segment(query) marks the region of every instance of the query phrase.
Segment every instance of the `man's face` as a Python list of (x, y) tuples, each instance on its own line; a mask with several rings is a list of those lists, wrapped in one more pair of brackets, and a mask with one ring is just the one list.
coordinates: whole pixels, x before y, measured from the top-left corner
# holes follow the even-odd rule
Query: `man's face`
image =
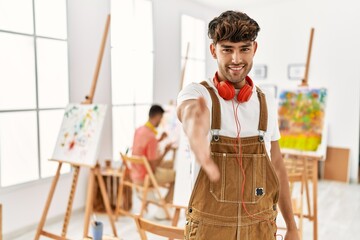
[(218, 65), (218, 75), (220, 81), (224, 80), (228, 80), (234, 84), (235, 88), (238, 88), (242, 86), (241, 82), (242, 82), (251, 70), (253, 62), (253, 58), (255, 54), (257, 47), (257, 42), (253, 41), (236, 42), (236, 43), (228, 41), (221, 41), (210, 45), (210, 50), (214, 58), (217, 59)]
[(160, 125), (163, 115), (163, 114), (158, 114), (154, 116), (154, 124), (155, 122), (154, 127), (156, 127), (156, 128)]

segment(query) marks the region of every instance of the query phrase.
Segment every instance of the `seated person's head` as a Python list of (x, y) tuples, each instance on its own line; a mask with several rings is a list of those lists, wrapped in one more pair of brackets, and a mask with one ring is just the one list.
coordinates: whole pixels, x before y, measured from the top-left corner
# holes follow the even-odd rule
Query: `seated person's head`
[(153, 127), (158, 127), (160, 123), (163, 116), (164, 110), (160, 105), (152, 105), (149, 111), (149, 121), (155, 126)]

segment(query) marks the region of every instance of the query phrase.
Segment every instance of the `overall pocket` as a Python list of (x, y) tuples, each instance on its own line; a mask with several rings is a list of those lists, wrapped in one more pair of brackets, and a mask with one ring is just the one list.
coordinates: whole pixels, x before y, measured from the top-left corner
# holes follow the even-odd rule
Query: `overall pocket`
[[(220, 172), (220, 180), (217, 182), (210, 182), (210, 192), (217, 201), (222, 202), (240, 203), (244, 200), (244, 203), (256, 203), (266, 195), (266, 177), (268, 161), (265, 154), (242, 154), (242, 167), (241, 169), (239, 155), (222, 153), (212, 153), (213, 160), (219, 168)], [(243, 176), (243, 170), (245, 174), (245, 179)], [(243, 186), (244, 180), (245, 182), (244, 189)]]

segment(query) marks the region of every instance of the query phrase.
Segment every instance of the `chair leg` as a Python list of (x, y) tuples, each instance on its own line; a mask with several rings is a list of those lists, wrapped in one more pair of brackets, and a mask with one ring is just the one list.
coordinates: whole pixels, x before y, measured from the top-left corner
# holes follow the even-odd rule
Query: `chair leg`
[(142, 229), (140, 225), (139, 218), (139, 216), (134, 216), (134, 219), (136, 223), (139, 234), (140, 234), (141, 240), (147, 240), (147, 237), (145, 231), (143, 230)]
[(157, 194), (160, 200), (160, 206), (164, 209), (167, 219), (171, 219), (170, 213), (165, 200), (161, 195), (160, 191), (159, 191), (158, 187), (155, 187), (154, 189), (156, 194)]
[[(178, 223), (181, 209), (177, 207), (176, 206), (175, 211), (172, 221), (172, 226), (176, 227)], [(175, 240), (171, 238), (170, 238), (167, 240)]]
[(140, 217), (143, 217), (144, 212), (147, 206), (147, 197), (149, 185), (149, 179), (147, 175), (144, 180), (144, 186), (143, 190), (142, 203), (140, 213)]
[(176, 208), (175, 211), (174, 216), (172, 222), (172, 226), (177, 226), (179, 219), (181, 209), (180, 208)]

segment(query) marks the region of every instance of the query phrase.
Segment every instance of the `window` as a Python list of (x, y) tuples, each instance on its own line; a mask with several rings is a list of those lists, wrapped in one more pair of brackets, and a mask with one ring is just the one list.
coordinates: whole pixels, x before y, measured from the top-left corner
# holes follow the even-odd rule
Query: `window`
[(111, 42), (112, 106), (113, 130), (113, 159), (120, 159), (120, 152), (125, 152), (127, 148), (131, 147), (135, 128), (145, 123), (150, 106), (153, 100), (153, 60), (154, 56), (153, 45), (153, 31), (152, 2), (149, 0), (111, 0), (111, 14), (112, 18), (111, 29)]
[(181, 20), (181, 65), (183, 68), (186, 56), (187, 48), (189, 44), (189, 49), (187, 62), (183, 85), (184, 86), (192, 82), (200, 82), (205, 80), (205, 69), (206, 65), (205, 60), (205, 42), (206, 42), (205, 38), (206, 36), (205, 23), (203, 20), (199, 19), (186, 15), (182, 15)]
[[(68, 60), (67, 41), (66, 0), (1, 0), (0, 5), (0, 187), (5, 187), (39, 179), (54, 175), (57, 165), (48, 161), (52, 154), (62, 118), (64, 107), (69, 103)], [(71, 167), (67, 166), (61, 170), (67, 173)]]

